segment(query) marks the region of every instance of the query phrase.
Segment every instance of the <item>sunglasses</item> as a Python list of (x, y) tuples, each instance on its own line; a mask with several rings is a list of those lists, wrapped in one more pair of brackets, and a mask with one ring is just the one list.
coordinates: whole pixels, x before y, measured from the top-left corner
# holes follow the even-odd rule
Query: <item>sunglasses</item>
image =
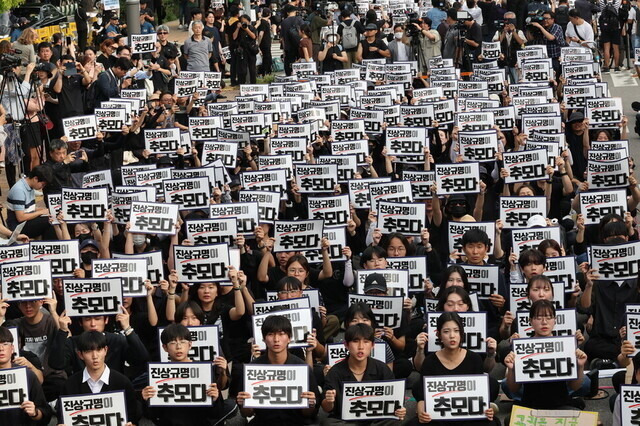
[(164, 34), (165, 35), (169, 33), (165, 31), (160, 31), (156, 33), (160, 35)]

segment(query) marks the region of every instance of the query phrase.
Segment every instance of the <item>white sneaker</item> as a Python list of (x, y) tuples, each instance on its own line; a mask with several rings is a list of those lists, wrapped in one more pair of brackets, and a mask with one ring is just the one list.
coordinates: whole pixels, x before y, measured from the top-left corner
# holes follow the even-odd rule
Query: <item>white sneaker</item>
[(1, 162), (0, 163), (0, 168), (5, 168), (5, 162), (3, 161)]
[(178, 30), (183, 30), (184, 29), (184, 25), (180, 24), (178, 27)]

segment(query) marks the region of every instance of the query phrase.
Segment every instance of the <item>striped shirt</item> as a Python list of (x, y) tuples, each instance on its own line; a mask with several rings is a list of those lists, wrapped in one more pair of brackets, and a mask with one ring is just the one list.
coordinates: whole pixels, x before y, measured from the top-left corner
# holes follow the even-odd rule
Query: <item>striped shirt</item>
[(34, 189), (30, 187), (24, 178), (23, 178), (15, 184), (10, 190), (7, 197), (7, 203), (8, 213), (7, 217), (9, 228), (12, 229), (19, 223), (15, 214), (16, 211), (23, 211), (27, 213), (35, 212), (36, 208), (35, 193)]

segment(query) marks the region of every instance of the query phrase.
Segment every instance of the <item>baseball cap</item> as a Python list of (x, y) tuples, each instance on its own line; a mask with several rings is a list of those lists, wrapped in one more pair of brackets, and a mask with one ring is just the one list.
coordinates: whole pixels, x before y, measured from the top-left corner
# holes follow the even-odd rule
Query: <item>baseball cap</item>
[(528, 228), (537, 226), (540, 227), (546, 227), (547, 225), (546, 219), (541, 215), (532, 215), (527, 221), (527, 226)]
[(585, 118), (583, 113), (578, 111), (576, 111), (571, 114), (567, 123), (571, 123), (579, 121), (583, 121), (584, 119)]
[(366, 31), (374, 30), (376, 31), (378, 30), (378, 26), (374, 23), (370, 23), (366, 25), (365, 30)]
[(387, 285), (386, 280), (382, 274), (378, 273), (374, 273), (367, 276), (365, 280), (364, 287), (364, 291), (365, 293), (369, 291), (376, 290), (386, 293), (387, 291)]
[(94, 239), (85, 239), (85, 240), (81, 242), (80, 247), (79, 245), (80, 250), (84, 249), (85, 247), (92, 246), (98, 250), (100, 249), (98, 244), (96, 240)]

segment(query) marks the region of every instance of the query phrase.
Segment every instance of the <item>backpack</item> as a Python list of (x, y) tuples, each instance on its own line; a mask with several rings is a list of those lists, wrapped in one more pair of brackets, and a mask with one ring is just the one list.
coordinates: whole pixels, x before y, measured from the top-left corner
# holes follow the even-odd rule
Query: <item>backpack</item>
[(555, 23), (559, 25), (564, 28), (566, 27), (566, 26), (569, 22), (569, 18), (568, 14), (569, 8), (565, 5), (561, 5), (556, 8), (555, 17)]
[(600, 28), (602, 32), (608, 31), (619, 30), (619, 21), (617, 11), (612, 3), (607, 3), (605, 7), (600, 16), (599, 21)]
[(345, 50), (353, 49), (358, 46), (359, 40), (358, 33), (354, 23), (352, 21), (351, 25), (346, 25), (344, 22), (340, 24), (343, 28), (342, 35), (342, 45)]

